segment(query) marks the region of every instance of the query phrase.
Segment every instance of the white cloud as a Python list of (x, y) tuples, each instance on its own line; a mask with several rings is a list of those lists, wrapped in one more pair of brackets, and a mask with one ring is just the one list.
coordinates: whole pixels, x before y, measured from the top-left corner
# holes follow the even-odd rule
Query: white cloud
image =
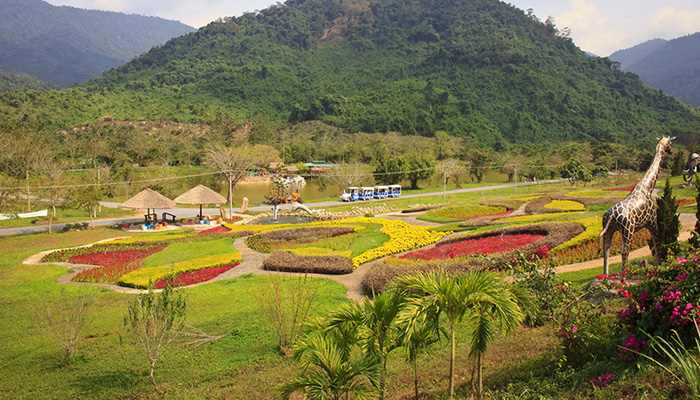
[(666, 39), (670, 39), (700, 30), (700, 10), (684, 10), (668, 6), (661, 8), (648, 19), (650, 26), (656, 31), (663, 32)]
[(575, 40), (576, 44), (584, 50), (592, 52), (599, 55), (606, 55), (619, 48), (625, 39), (625, 34), (624, 30), (615, 28), (607, 15), (600, 11), (596, 5), (592, 1), (582, 0), (569, 0), (570, 10), (563, 14), (557, 16), (555, 22), (560, 29), (564, 27), (569, 27)]

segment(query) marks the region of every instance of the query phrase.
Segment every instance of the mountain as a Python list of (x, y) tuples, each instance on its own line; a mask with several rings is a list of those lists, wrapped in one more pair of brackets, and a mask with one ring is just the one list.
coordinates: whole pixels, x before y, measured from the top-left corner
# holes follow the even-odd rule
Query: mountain
[(7, 72), (31, 75), (45, 81), (52, 81), (64, 87), (99, 76), (104, 70), (115, 67), (174, 37), (194, 31), (194, 29), (179, 22), (152, 17), (80, 9), (65, 6), (57, 7), (40, 0), (0, 0), (0, 69)]
[(700, 112), (644, 85), (636, 75), (619, 70), (610, 59), (587, 56), (553, 25), (497, 0), (290, 0), (261, 11), (210, 23), (196, 32), (172, 40), (82, 86), (57, 93), (0, 95), (0, 111), (10, 123), (32, 124), (41, 128), (67, 127), (93, 122), (105, 116), (116, 119), (165, 119), (197, 123), (227, 118), (240, 124), (260, 115), (278, 124), (320, 120), (352, 132), (397, 132), (430, 136), (441, 130), (455, 136), (473, 138), (479, 145), (499, 149), (512, 144), (535, 146), (572, 140), (598, 142), (652, 143), (655, 136), (671, 133), (683, 139), (700, 130)]
[(12, 91), (35, 90), (43, 90), (60, 89), (57, 85), (51, 82), (40, 81), (34, 77), (28, 75), (4, 73), (0, 71), (0, 92)]
[(609, 58), (620, 63), (623, 70), (638, 74), (644, 83), (656, 89), (661, 89), (688, 104), (700, 107), (700, 32), (668, 41), (657, 39), (611, 54)]

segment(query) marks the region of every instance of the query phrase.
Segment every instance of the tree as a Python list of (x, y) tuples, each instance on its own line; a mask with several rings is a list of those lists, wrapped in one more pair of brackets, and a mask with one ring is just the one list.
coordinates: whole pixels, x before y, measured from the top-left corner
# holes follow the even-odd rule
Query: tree
[(94, 219), (97, 214), (97, 210), (104, 195), (104, 193), (102, 189), (96, 185), (88, 185), (75, 188), (70, 195), (70, 201), (78, 207), (87, 211), (88, 211), (90, 219), (90, 225), (94, 230)]
[[(479, 375), (481, 356), (485, 352), (487, 344), (492, 341), (495, 333), (499, 329), (505, 332), (512, 330), (524, 317), (518, 302), (527, 298), (522, 292), (510, 289), (506, 286), (491, 273), (470, 273), (458, 276), (452, 276), (443, 271), (438, 271), (425, 274), (412, 275), (399, 279), (399, 287), (407, 297), (406, 304), (399, 320), (406, 323), (410, 332), (415, 324), (427, 323), (438, 320), (442, 314), (447, 318), (451, 348), (450, 353), (450, 368), (449, 397), (454, 398), (454, 368), (456, 348), (456, 325), (465, 318), (475, 327), (471, 339), (471, 354), (477, 356)], [(407, 339), (412, 335), (408, 334)]]
[(406, 170), (405, 179), (410, 181), (412, 189), (418, 189), (418, 182), (422, 180), (430, 179), (434, 173), (435, 160), (431, 157), (426, 155), (413, 152), (404, 157)]
[(684, 151), (678, 150), (674, 152), (672, 160), (671, 176), (679, 176), (683, 174), (683, 171), (686, 167), (686, 163), (687, 157)]
[(93, 296), (84, 295), (80, 295), (71, 301), (67, 299), (56, 305), (46, 305), (39, 314), (47, 328), (65, 351), (62, 366), (69, 366), (75, 353), (82, 332), (88, 321), (88, 312), (93, 300)]
[(574, 158), (570, 158), (564, 165), (560, 167), (559, 172), (562, 178), (568, 179), (570, 183), (573, 187), (576, 182), (580, 181), (585, 183), (592, 181), (592, 176), (590, 172), (581, 164), (581, 162)]
[(268, 275), (267, 282), (259, 291), (252, 292), (252, 297), (256, 299), (262, 312), (265, 322), (279, 340), (281, 353), (289, 355), (290, 347), (301, 331), (302, 326), (306, 323), (319, 290), (318, 280), (310, 278), (305, 274), (297, 277), (282, 277), (278, 275)]
[(469, 152), (468, 157), (468, 162), (470, 166), (470, 173), (476, 177), (478, 183), (482, 182), (485, 173), (488, 167), (488, 165), (491, 161), (491, 157), (489, 153), (481, 151), (477, 149), (474, 149)]
[(353, 186), (360, 186), (362, 183), (370, 180), (371, 176), (363, 164), (340, 164), (330, 170), (328, 174), (323, 175), (323, 178), (326, 182), (328, 184), (340, 187), (342, 189)]
[(128, 327), (143, 349), (150, 366), (150, 379), (154, 386), (158, 386), (154, 376), (155, 365), (184, 326), (185, 315), (187, 306), (187, 300), (183, 292), (175, 290), (169, 284), (158, 294), (150, 290), (140, 296), (128, 305), (128, 314), (124, 320), (124, 325)]
[(660, 260), (665, 260), (669, 254), (669, 250), (676, 254), (679, 250), (678, 237), (680, 230), (679, 214), (677, 212), (678, 207), (675, 196), (673, 196), (672, 190), (669, 179), (667, 178), (662, 196), (657, 198), (657, 221), (658, 245), (657, 247), (659, 252), (658, 256)]
[(363, 351), (370, 355), (375, 356), (378, 361), (379, 367), (378, 379), (379, 399), (383, 400), (385, 395), (388, 354), (401, 346), (400, 335), (397, 323), (397, 317), (404, 299), (398, 291), (385, 291), (372, 299), (366, 298), (362, 304), (350, 303), (328, 316), (328, 329), (334, 329), (337, 325), (348, 324), (356, 329)]
[(233, 214), (233, 186), (235, 185), (247, 175), (247, 169), (251, 167), (253, 162), (246, 147), (226, 147), (221, 144), (210, 145), (206, 150), (206, 156), (207, 164), (216, 169), (220, 172), (222, 177), (228, 181), (228, 193), (227, 198), (229, 205), (229, 213)]
[(42, 170), (43, 174), (46, 178), (49, 187), (45, 190), (43, 197), (47, 200), (51, 209), (49, 215), (49, 222), (48, 227), (49, 233), (52, 233), (52, 223), (56, 216), (56, 206), (64, 200), (65, 190), (62, 186), (61, 178), (62, 178), (64, 171), (63, 171), (65, 164), (54, 160), (49, 160), (43, 165)]
[(405, 360), (413, 368), (414, 378), (414, 398), (418, 400), (419, 394), (418, 359), (419, 354), (427, 351), (430, 346), (439, 340), (439, 331), (436, 327), (437, 323), (416, 323), (411, 326), (411, 331), (408, 330), (408, 326), (400, 326), (399, 331), (402, 335), (401, 339)]
[(391, 184), (397, 184), (405, 179), (406, 161), (401, 157), (392, 157), (388, 158), (384, 158), (380, 159), (375, 170), (375, 180), (380, 183), (388, 185)]
[(375, 384), (377, 373), (377, 361), (374, 355), (351, 350), (353, 332), (337, 332), (329, 333), (316, 330), (303, 337), (299, 340), (294, 353), (295, 360), (300, 363), (301, 372), (299, 376), (284, 385), (281, 390), (283, 399), (289, 399), (294, 392), (302, 392), (308, 400), (338, 400), (352, 393), (357, 399), (365, 399), (371, 392), (371, 385)]

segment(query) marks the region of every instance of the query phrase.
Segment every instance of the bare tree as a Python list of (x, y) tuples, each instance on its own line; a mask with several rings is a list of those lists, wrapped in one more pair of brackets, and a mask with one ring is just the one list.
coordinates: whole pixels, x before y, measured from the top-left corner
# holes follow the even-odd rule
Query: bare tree
[(463, 162), (459, 160), (453, 159), (446, 159), (439, 162), (436, 167), (436, 172), (441, 175), (440, 179), (442, 180), (443, 184), (443, 201), (446, 197), (446, 186), (450, 178), (452, 178), (460, 174), (465, 173), (467, 169)]
[(150, 366), (150, 379), (154, 386), (158, 386), (154, 378), (155, 365), (160, 358), (182, 329), (184, 324), (187, 301), (182, 291), (174, 291), (169, 284), (161, 292), (157, 293), (149, 290), (147, 293), (141, 294), (133, 302), (128, 305), (128, 313), (123, 322), (131, 331), (136, 338), (138, 343), (142, 346)]
[(258, 290), (250, 293), (256, 299), (260, 307), (265, 322), (278, 338), (281, 352), (286, 355), (291, 355), (291, 345), (300, 333), (302, 326), (306, 323), (319, 290), (318, 281), (304, 274), (296, 277), (282, 277), (278, 275), (267, 275), (267, 282)]
[(52, 225), (53, 221), (56, 217), (56, 205), (60, 204), (64, 199), (66, 192), (64, 188), (60, 187), (65, 165), (63, 162), (59, 162), (55, 160), (46, 160), (46, 161), (41, 168), (43, 174), (46, 178), (49, 187), (44, 191), (44, 197), (48, 202), (51, 209), (49, 213), (49, 233), (52, 233)]
[(362, 164), (339, 164), (338, 166), (330, 170), (328, 174), (324, 175), (324, 179), (328, 184), (338, 186), (343, 190), (344, 188), (352, 186), (358, 186), (367, 181), (372, 177)]
[(40, 172), (41, 167), (49, 156), (49, 148), (45, 143), (39, 140), (33, 135), (23, 131), (18, 131), (10, 138), (11, 142), (9, 149), (8, 159), (12, 161), (8, 162), (9, 170), (17, 177), (25, 180), (25, 193), (27, 204), (27, 211), (31, 211), (30, 178)]
[(80, 295), (71, 301), (67, 299), (58, 304), (52, 305), (47, 305), (38, 313), (41, 319), (60, 345), (65, 351), (64, 359), (62, 365), (69, 366), (77, 347), (78, 341), (84, 328), (88, 321), (88, 314), (89, 308), (93, 302), (93, 295)]
[(220, 172), (222, 177), (228, 182), (228, 193), (227, 198), (229, 205), (229, 214), (233, 214), (233, 187), (246, 176), (248, 170), (253, 164), (253, 159), (250, 154), (247, 147), (227, 147), (220, 144), (210, 145), (206, 150), (206, 163)]

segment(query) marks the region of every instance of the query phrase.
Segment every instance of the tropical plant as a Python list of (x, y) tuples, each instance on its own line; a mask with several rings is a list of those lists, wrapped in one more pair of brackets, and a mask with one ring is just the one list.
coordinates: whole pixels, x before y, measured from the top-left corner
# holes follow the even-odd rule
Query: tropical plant
[(320, 330), (315, 330), (300, 338), (295, 347), (294, 358), (300, 365), (301, 371), (299, 376), (282, 386), (281, 391), (282, 399), (289, 399), (294, 392), (302, 392), (308, 400), (338, 400), (345, 396), (352, 394), (359, 399), (368, 398), (376, 381), (378, 363), (375, 355), (352, 351), (355, 335), (354, 330), (337, 329), (330, 332), (324, 332)]
[(397, 323), (397, 319), (403, 300), (402, 295), (397, 291), (387, 291), (376, 296), (372, 299), (366, 298), (361, 304), (351, 303), (339, 309), (328, 317), (328, 329), (334, 329), (337, 325), (349, 324), (357, 329), (358, 337), (364, 352), (375, 357), (379, 365), (378, 381), (379, 399), (384, 400), (387, 376), (387, 360), (390, 353), (401, 346), (400, 333)]

